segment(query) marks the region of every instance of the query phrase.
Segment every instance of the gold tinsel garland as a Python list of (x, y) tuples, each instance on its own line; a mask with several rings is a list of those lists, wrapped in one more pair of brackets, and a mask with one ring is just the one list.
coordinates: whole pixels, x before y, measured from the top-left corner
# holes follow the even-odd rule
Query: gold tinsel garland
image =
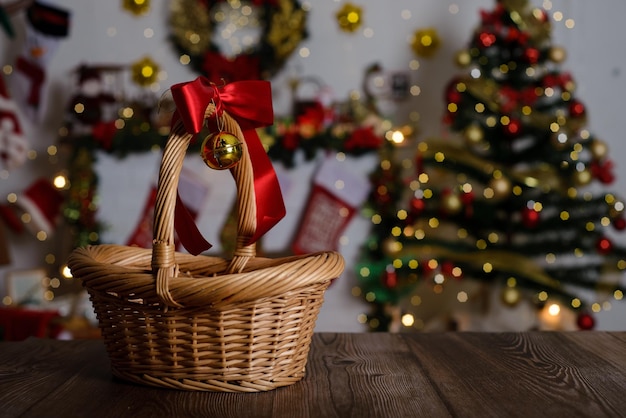
[(493, 160), (482, 158), (472, 153), (468, 153), (466, 148), (452, 143), (445, 140), (432, 139), (422, 143), (420, 147), (420, 154), (426, 158), (432, 158), (436, 153), (440, 153), (446, 158), (448, 158), (473, 169), (477, 172), (482, 172), (488, 175), (492, 175), (495, 171), (499, 171), (505, 174), (509, 178), (519, 183), (531, 187), (549, 184), (553, 190), (567, 196), (567, 185), (563, 184), (560, 175), (554, 167), (546, 164), (540, 166), (523, 169), (512, 170), (494, 163)]

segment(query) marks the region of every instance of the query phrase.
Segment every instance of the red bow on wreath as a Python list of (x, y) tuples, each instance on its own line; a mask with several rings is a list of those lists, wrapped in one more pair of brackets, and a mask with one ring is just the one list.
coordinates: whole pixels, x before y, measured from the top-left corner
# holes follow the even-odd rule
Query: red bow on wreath
[[(219, 87), (204, 77), (199, 77), (190, 82), (177, 84), (171, 87), (172, 96), (177, 108), (172, 124), (181, 119), (187, 132), (195, 135), (201, 131), (204, 124), (204, 113), (208, 104), (214, 102), (216, 106), (216, 116), (220, 116), (225, 110), (240, 124), (249, 153), (253, 170), (257, 225), (255, 233), (249, 240), (247, 244), (253, 243), (281, 220), (286, 213), (281, 190), (273, 166), (262, 145), (255, 129), (273, 124), (273, 112), (270, 83), (266, 81), (239, 81)], [(181, 200), (177, 199), (175, 218), (175, 228), (182, 244), (190, 253), (196, 255), (211, 247), (198, 230), (191, 216), (184, 207)]]
[(230, 59), (225, 57), (219, 53), (210, 51), (204, 54), (203, 69), (207, 79), (216, 81), (224, 79), (228, 82), (233, 82), (243, 80), (257, 80), (261, 78), (260, 61), (258, 54), (242, 54)]

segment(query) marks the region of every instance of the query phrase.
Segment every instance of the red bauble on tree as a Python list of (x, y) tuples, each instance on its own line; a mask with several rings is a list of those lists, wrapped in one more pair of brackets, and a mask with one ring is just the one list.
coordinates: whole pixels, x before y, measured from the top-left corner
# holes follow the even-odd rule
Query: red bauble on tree
[(460, 81), (460, 78), (455, 78), (450, 81), (446, 87), (445, 92), (445, 99), (447, 103), (453, 103), (458, 104), (461, 100), (462, 97), (460, 92), (458, 90), (457, 86)]
[(595, 161), (591, 162), (590, 167), (591, 172), (594, 177), (598, 179), (601, 183), (606, 184), (612, 183), (615, 179), (613, 172), (613, 162), (610, 160), (606, 160), (602, 161)]
[(473, 204), (475, 197), (473, 190), (468, 192), (465, 192), (461, 193), (461, 199), (463, 206), (465, 210), (465, 215), (467, 218), (471, 218), (473, 216), (474, 212), (473, 208)]
[(585, 108), (584, 104), (579, 101), (575, 100), (570, 103), (569, 110), (569, 112), (570, 116), (578, 118), (583, 117), (585, 114)]
[(456, 265), (453, 262), (449, 261), (445, 261), (441, 263), (441, 273), (445, 275), (447, 277), (453, 277), (460, 280), (461, 276), (459, 275), (455, 275), (455, 269)]
[(391, 289), (395, 288), (398, 284), (398, 279), (396, 271), (394, 267), (392, 266), (387, 266), (387, 267), (381, 278), (383, 285), (388, 288)]
[(505, 133), (509, 136), (513, 137), (519, 135), (521, 131), (522, 126), (521, 121), (520, 121), (516, 119), (511, 119), (508, 124), (503, 127)]
[(602, 237), (597, 241), (596, 245), (597, 251), (601, 254), (605, 255), (610, 253), (612, 251), (613, 247), (613, 243), (608, 238), (604, 237)]
[(616, 218), (613, 222), (613, 225), (616, 230), (624, 230), (626, 227), (626, 219), (622, 218), (624, 217), (618, 217), (620, 218)]
[(483, 47), (486, 48), (491, 46), (492, 45), (496, 42), (496, 36), (492, 33), (487, 32), (483, 32), (478, 35), (479, 44)]
[(536, 48), (528, 47), (524, 52), (524, 56), (527, 61), (531, 64), (535, 64), (539, 61), (540, 53)]
[(425, 204), (424, 200), (416, 197), (415, 197), (413, 198), (412, 198), (410, 203), (411, 207), (411, 215), (415, 216), (416, 217), (420, 215), (424, 210), (425, 208)]
[(522, 211), (522, 222), (525, 227), (530, 228), (534, 228), (538, 225), (540, 218), (539, 212), (531, 208), (525, 207)]

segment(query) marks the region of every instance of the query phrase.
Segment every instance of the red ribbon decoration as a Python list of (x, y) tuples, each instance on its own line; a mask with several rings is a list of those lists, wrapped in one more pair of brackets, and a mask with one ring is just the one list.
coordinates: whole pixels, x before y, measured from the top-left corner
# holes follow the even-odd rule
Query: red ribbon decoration
[[(282, 195), (276, 174), (271, 162), (264, 149), (254, 128), (273, 125), (273, 112), (270, 82), (260, 80), (235, 82), (219, 87), (212, 83), (205, 77), (201, 76), (190, 82), (176, 84), (171, 87), (171, 93), (177, 109), (173, 119), (172, 124), (181, 119), (188, 133), (195, 135), (201, 131), (205, 122), (204, 115), (207, 105), (212, 102), (216, 104), (216, 117), (227, 111), (239, 124), (244, 134), (244, 139), (248, 148), (253, 170), (257, 225), (255, 233), (246, 244), (253, 243), (280, 221), (286, 213)], [(180, 199), (177, 199), (175, 229), (177, 224), (184, 227), (176, 230), (183, 246), (192, 254), (196, 255), (211, 247), (197, 229), (193, 220), (186, 219), (189, 215)]]
[(45, 72), (41, 67), (31, 62), (20, 56), (17, 58), (16, 65), (17, 70), (23, 73), (31, 81), (30, 89), (27, 100), (28, 104), (35, 107), (38, 107), (40, 103), (41, 88), (45, 80)]
[(238, 55), (231, 60), (216, 52), (209, 51), (204, 54), (204, 60), (202, 66), (202, 70), (207, 79), (216, 82), (220, 80), (225, 80), (229, 83), (244, 80), (258, 80), (261, 78), (260, 59), (258, 54), (244, 54)]

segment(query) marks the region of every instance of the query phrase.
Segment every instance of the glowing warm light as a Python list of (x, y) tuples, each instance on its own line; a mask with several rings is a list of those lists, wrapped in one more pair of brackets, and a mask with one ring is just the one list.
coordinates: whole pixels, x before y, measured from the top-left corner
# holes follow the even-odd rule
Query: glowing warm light
[(396, 144), (399, 144), (403, 143), (405, 139), (404, 135), (401, 131), (397, 130), (396, 130), (392, 132), (390, 136), (391, 137), (391, 141)]
[(53, 182), (54, 186), (58, 189), (62, 189), (66, 187), (67, 185), (67, 178), (63, 175), (57, 175), (53, 180)]
[(66, 265), (64, 265), (61, 269), (61, 273), (64, 278), (69, 279), (73, 277), (70, 268)]
[(558, 316), (560, 313), (560, 307), (558, 304), (552, 303), (548, 308), (548, 314), (552, 316)]
[(404, 314), (406, 315), (403, 315), (401, 320), (403, 325), (407, 327), (409, 327), (413, 325), (415, 321), (413, 315), (409, 314)]

